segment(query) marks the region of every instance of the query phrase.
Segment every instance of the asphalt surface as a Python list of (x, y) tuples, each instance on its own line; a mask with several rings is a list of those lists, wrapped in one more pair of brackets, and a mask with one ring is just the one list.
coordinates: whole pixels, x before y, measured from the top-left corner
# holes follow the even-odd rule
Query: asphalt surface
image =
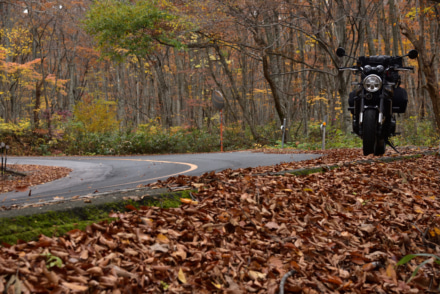
[(30, 196), (29, 191), (4, 193), (0, 195), (1, 206), (8, 207), (15, 205), (22, 206), (46, 202), (63, 201), (88, 195), (104, 195), (108, 197), (113, 193), (125, 192), (130, 189), (136, 189), (136, 187), (181, 174), (188, 175), (201, 175), (207, 172), (242, 168), (274, 165), (285, 162), (300, 161), (319, 157), (319, 155), (305, 154), (269, 154), (246, 151), (236, 152), (168, 155), (106, 157), (8, 157), (8, 164), (23, 164), (61, 166), (73, 169), (69, 176), (49, 183), (31, 187)]

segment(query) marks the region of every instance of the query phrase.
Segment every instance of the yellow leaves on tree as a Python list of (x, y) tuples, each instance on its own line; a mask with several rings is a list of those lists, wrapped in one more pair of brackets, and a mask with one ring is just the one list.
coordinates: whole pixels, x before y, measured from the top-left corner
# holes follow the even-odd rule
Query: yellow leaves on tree
[(8, 46), (0, 44), (0, 69), (2, 73), (0, 76), (0, 81), (7, 83), (17, 83), (25, 88), (32, 84), (32, 90), (35, 81), (41, 78), (41, 76), (34, 68), (35, 65), (41, 63), (41, 59), (35, 59), (25, 63), (15, 62), (18, 56), (30, 54), (31, 50), (32, 39), (28, 30), (19, 27), (10, 30), (0, 29), (0, 39), (8, 40)]
[(115, 103), (103, 100), (102, 99), (96, 100), (86, 97), (85, 99), (77, 104), (74, 109), (74, 117), (76, 121), (81, 122), (85, 131), (91, 133), (104, 133), (114, 131), (118, 126), (119, 122), (116, 117), (116, 110)]
[(28, 29), (20, 27), (15, 27), (9, 30), (4, 29), (0, 29), (0, 35), (2, 39), (7, 39), (9, 46), (4, 46), (0, 45), (6, 54), (12, 58), (26, 54), (30, 54), (32, 51), (32, 37)]

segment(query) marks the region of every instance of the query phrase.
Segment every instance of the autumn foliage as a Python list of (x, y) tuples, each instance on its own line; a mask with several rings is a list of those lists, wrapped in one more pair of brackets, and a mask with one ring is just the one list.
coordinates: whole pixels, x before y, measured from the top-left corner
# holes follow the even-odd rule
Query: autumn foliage
[(76, 121), (80, 123), (79, 131), (83, 133), (109, 133), (113, 131), (118, 128), (118, 122), (116, 118), (116, 112), (114, 103), (101, 100), (94, 100), (89, 97), (80, 102), (76, 105), (73, 113)]

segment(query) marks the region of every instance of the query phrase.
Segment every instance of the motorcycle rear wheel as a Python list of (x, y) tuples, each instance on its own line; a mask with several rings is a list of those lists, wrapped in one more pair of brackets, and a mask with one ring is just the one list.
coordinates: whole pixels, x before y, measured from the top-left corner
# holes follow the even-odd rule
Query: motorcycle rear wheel
[(377, 116), (378, 112), (374, 109), (366, 109), (364, 113), (363, 126), (363, 137), (362, 135), (363, 143), (363, 149), (364, 157), (372, 153), (377, 156), (385, 154), (385, 142), (384, 138), (380, 138), (377, 132), (378, 117)]

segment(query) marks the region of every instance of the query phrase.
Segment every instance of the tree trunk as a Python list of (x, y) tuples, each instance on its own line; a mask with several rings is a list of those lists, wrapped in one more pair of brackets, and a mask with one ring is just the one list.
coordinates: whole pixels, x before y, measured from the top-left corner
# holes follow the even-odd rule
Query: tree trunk
[(263, 53), (262, 60), (263, 58), (263, 73), (265, 78), (268, 83), (271, 90), (275, 106), (280, 122), (282, 123), (285, 117), (281, 104), (281, 96), (278, 89), (277, 85), (276, 80), (272, 78), (270, 68), (271, 68), (268, 54), (269, 55), (271, 50), (268, 49), (266, 54)]
[(166, 82), (165, 75), (163, 71), (163, 65), (160, 56), (155, 55), (154, 59), (150, 58), (150, 60), (153, 64), (157, 84), (158, 88), (158, 93), (159, 102), (161, 107), (162, 123), (166, 128), (172, 127), (171, 114), (172, 116), (171, 110), (171, 106), (169, 101), (171, 96), (170, 89)]
[[(419, 53), (418, 62), (424, 73), (426, 81), (426, 83), (424, 86), (428, 92), (433, 106), (434, 115), (438, 131), (440, 129), (440, 98), (439, 87), (438, 87), (436, 74), (437, 74), (433, 65), (434, 61), (433, 57), (429, 57), (423, 41), (423, 32), (418, 38), (413, 30), (409, 28), (407, 24), (401, 22), (400, 26), (402, 34), (406, 36), (414, 46)], [(423, 16), (421, 16), (422, 20), (423, 23)]]
[(231, 103), (228, 97), (225, 93), (224, 85), (220, 83), (220, 82), (215, 73), (214, 63), (210, 58), (209, 48), (206, 48), (205, 53), (206, 53), (206, 57), (208, 61), (210, 74), (220, 92), (222, 92), (225, 100), (225, 105), (226, 113), (231, 113), (232, 116), (234, 121), (235, 122), (239, 120), (235, 111), (233, 107), (231, 107)]
[(117, 96), (116, 94), (117, 100), (118, 109), (117, 113), (118, 115), (118, 119), (120, 122), (120, 127), (121, 129), (124, 125), (125, 118), (124, 99), (125, 99), (122, 86), (123, 82), (124, 76), (123, 70), (124, 64), (121, 63), (116, 66), (116, 74), (117, 82), (116, 80), (117, 92)]
[(395, 4), (394, 0), (389, 0), (389, 4), (390, 20), (392, 28), (393, 44), (393, 54), (397, 56), (398, 54), (399, 56), (398, 44), (399, 36), (397, 24), (397, 20), (395, 8)]
[(368, 16), (369, 14), (366, 9), (365, 6), (365, 0), (360, 0), (360, 7), (362, 16), (365, 21), (363, 21), (363, 29), (365, 30), (368, 47), (369, 56), (376, 55), (376, 52), (373, 39), (373, 35), (371, 29), (371, 25), (370, 27), (369, 20), (370, 20)]
[(36, 82), (35, 91), (35, 103), (33, 111), (33, 115), (34, 129), (39, 129), (40, 126), (39, 121), (40, 108), (41, 102), (42, 86), (44, 82), (44, 78), (40, 81)]
[(388, 30), (387, 19), (385, 16), (385, 12), (384, 1), (379, 1), (380, 3), (380, 7), (379, 12), (380, 16), (380, 20), (378, 20), (378, 26), (379, 34), (382, 35), (385, 52), (383, 53), (386, 55), (391, 55), (390, 42), (389, 43), (390, 38)]
[(67, 105), (68, 106), (68, 110), (73, 111), (75, 104), (75, 92), (77, 88), (76, 69), (75, 59), (78, 36), (79, 32), (76, 32), (73, 36), (73, 44), (75, 44), (71, 56), (69, 64), (69, 70), (70, 80)]
[(176, 123), (179, 127), (182, 123), (182, 119), (181, 121), (182, 115), (181, 110), (183, 103), (184, 99), (185, 77), (183, 72), (184, 70), (184, 63), (182, 59), (186, 58), (183, 56), (184, 52), (180, 52), (175, 47), (174, 49), (175, 60), (176, 68), (176, 78), (175, 78), (177, 82), (177, 94), (175, 106), (175, 111)]
[[(346, 78), (344, 72), (340, 71), (336, 78), (338, 86), (338, 91), (341, 101), (342, 112), (341, 123), (342, 130), (347, 133), (351, 133), (351, 118), (350, 113), (348, 110), (348, 82), (348, 78)], [(342, 0), (336, 0), (337, 4), (337, 19), (341, 19), (336, 26), (336, 30), (339, 40), (339, 46), (342, 46), (346, 44), (346, 28), (345, 13), (344, 4)], [(342, 20), (344, 17), (344, 21)]]
[(304, 123), (303, 125), (304, 127), (304, 133), (307, 138), (309, 134), (308, 126), (309, 118), (308, 112), (307, 93), (307, 85), (308, 79), (306, 78), (305, 65), (304, 67), (305, 59), (305, 50), (304, 46), (305, 42), (304, 36), (303, 34), (299, 34), (298, 39), (298, 46), (300, 57), (301, 64), (300, 67), (301, 73), (298, 75), (300, 75), (301, 85), (299, 98), (302, 106), (302, 115), (303, 113), (302, 119)]
[(220, 59), (220, 63), (221, 63), (231, 85), (234, 99), (237, 100), (242, 110), (244, 119), (248, 125), (253, 136), (256, 141), (260, 141), (261, 137), (256, 130), (250, 119), (245, 106), (245, 102), (240, 95), (233, 76), (229, 68), (225, 58), (222, 54), (219, 46), (214, 46), (215, 50), (216, 48), (217, 55)]

